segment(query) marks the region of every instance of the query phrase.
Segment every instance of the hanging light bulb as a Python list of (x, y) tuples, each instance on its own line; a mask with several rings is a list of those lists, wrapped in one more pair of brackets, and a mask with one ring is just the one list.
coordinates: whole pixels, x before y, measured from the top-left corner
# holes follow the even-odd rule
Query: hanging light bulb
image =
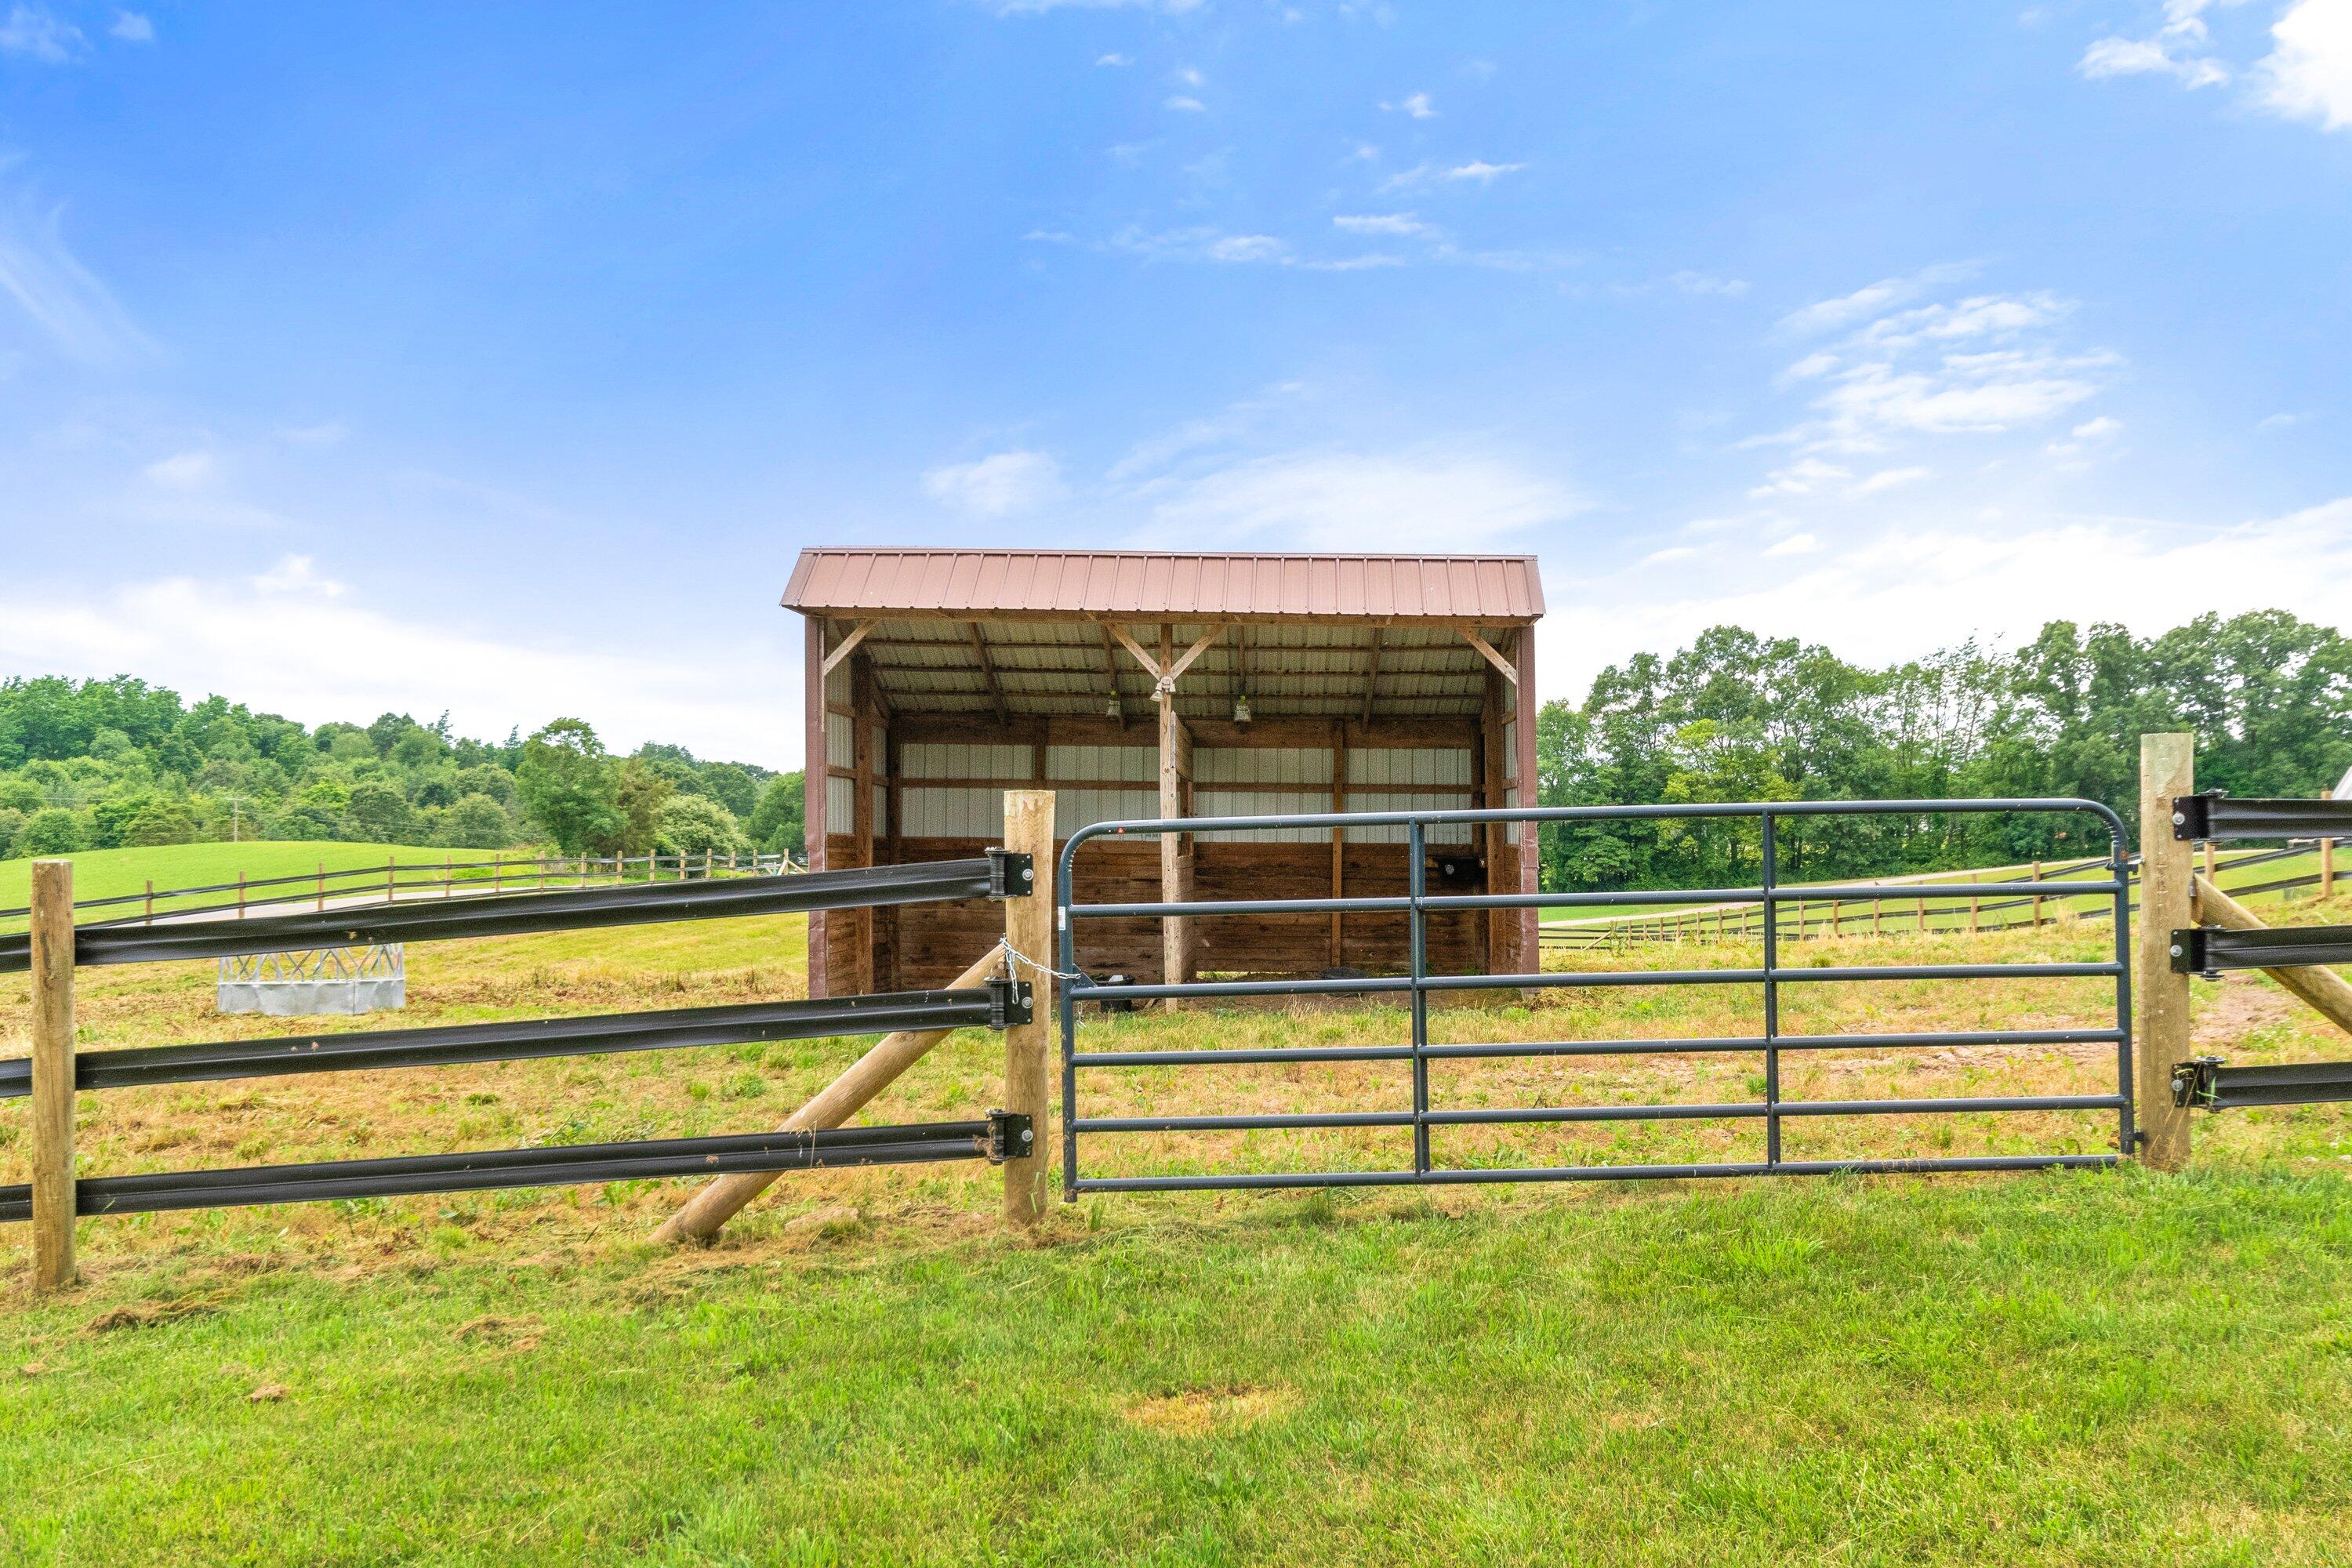
[(1251, 721), (1251, 708), (1247, 694), (1244, 690), (1237, 695), (1234, 705), (1233, 717), (1234, 722), (1245, 724)]
[(1107, 699), (1106, 716), (1114, 720), (1123, 720), (1124, 716), (1122, 704), (1118, 696), (1115, 693)]

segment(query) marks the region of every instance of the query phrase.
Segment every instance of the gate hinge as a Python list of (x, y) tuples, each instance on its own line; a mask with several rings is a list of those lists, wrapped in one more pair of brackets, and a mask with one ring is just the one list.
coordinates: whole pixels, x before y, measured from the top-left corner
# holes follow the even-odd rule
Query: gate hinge
[(1034, 889), (1034, 871), (1032, 856), (1024, 852), (1014, 852), (1000, 847), (992, 847), (983, 851), (991, 863), (990, 897), (998, 900), (1026, 895)]
[(1032, 1120), (1029, 1114), (992, 1109), (988, 1115), (990, 1126), (988, 1158), (992, 1163), (1000, 1163), (1008, 1159), (1024, 1157), (1034, 1152), (1034, 1131)]
[(2171, 818), (2174, 839), (2187, 841), (2201, 841), (2210, 837), (2210, 802), (2226, 796), (2227, 790), (2214, 789), (2198, 794), (2174, 797)]
[(2201, 1107), (2210, 1110), (2216, 1110), (2218, 1069), (2223, 1065), (2223, 1058), (2212, 1055), (2186, 1059), (2174, 1065), (2171, 1075), (2171, 1087), (2174, 1105), (2179, 1108)]
[(2193, 973), (2206, 981), (2218, 981), (2221, 975), (2210, 963), (2207, 943), (2207, 927), (2178, 928), (2171, 933), (2168, 944), (2169, 966), (2177, 973)]
[(1032, 982), (1013, 980), (1003, 976), (992, 976), (984, 982), (990, 996), (990, 1029), (1000, 1030), (1034, 1021), (1034, 1005)]

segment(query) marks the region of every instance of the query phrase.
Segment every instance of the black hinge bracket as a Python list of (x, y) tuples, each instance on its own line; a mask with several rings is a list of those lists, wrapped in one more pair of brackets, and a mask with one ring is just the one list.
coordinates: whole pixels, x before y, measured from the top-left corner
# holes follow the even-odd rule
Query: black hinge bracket
[(2219, 981), (2220, 972), (2210, 965), (2207, 950), (2207, 931), (2205, 928), (2179, 928), (2171, 932), (2168, 946), (2170, 967), (2177, 973), (2193, 973), (2207, 981)]
[(996, 975), (984, 982), (990, 995), (990, 1029), (998, 1030), (1033, 1022), (1034, 1017), (1034, 1001), (1032, 983)]
[(991, 864), (990, 897), (999, 900), (1027, 895), (1034, 889), (1034, 870), (1032, 856), (1024, 852), (1015, 852), (1001, 847), (989, 847), (984, 852)]
[(2173, 837), (2176, 840), (2202, 841), (2210, 837), (2210, 803), (2226, 795), (2226, 791), (2217, 789), (2173, 798), (2171, 818)]
[(1034, 1152), (1035, 1144), (1034, 1130), (1031, 1117), (1025, 1113), (992, 1109), (988, 1117), (990, 1127), (988, 1157), (992, 1163), (1000, 1163), (1008, 1159), (1023, 1157)]
[(2222, 1066), (2222, 1058), (2205, 1056), (2188, 1059), (2175, 1064), (2171, 1075), (2171, 1087), (2174, 1105), (2179, 1108), (2201, 1107), (2210, 1110), (2218, 1109), (2215, 1103), (2218, 1069)]

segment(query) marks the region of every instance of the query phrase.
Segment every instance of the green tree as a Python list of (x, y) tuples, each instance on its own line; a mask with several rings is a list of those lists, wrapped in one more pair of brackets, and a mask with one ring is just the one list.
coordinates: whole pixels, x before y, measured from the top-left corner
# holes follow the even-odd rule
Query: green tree
[(368, 782), (352, 786), (341, 827), (341, 837), (356, 842), (401, 843), (412, 841), (416, 830), (415, 813), (403, 795), (397, 790), (382, 784)]
[(85, 849), (87, 842), (85, 832), (73, 813), (61, 807), (47, 807), (34, 815), (17, 834), (12, 849), (18, 858), (70, 855)]
[(667, 800), (658, 813), (658, 847), (662, 853), (699, 857), (707, 853), (719, 857), (741, 852), (747, 846), (735, 817), (717, 802), (702, 795), (680, 795)]
[(750, 818), (749, 830), (752, 843), (761, 854), (801, 853), (805, 845), (804, 774), (795, 771), (772, 779), (761, 795)]
[(511, 819), (502, 804), (486, 795), (472, 794), (463, 796), (442, 813), (439, 826), (439, 842), (449, 847), (478, 848), (501, 848), (512, 844), (513, 829)]
[(198, 838), (198, 825), (184, 805), (174, 800), (152, 801), (126, 824), (120, 841), (128, 846), (146, 847), (191, 843)]
[(755, 811), (760, 788), (749, 771), (736, 763), (721, 763), (709, 765), (700, 770), (701, 793), (716, 800), (739, 819), (748, 819)]
[(658, 847), (660, 814), (677, 794), (670, 780), (641, 759), (633, 757), (617, 765), (615, 793), (622, 821), (620, 828), (600, 847), (598, 852), (633, 856), (647, 853)]
[(565, 718), (554, 721), (526, 741), (515, 784), (528, 818), (542, 829), (568, 854), (593, 849), (603, 854), (628, 830), (632, 821), (620, 802), (617, 773), (591, 726), (583, 720)]

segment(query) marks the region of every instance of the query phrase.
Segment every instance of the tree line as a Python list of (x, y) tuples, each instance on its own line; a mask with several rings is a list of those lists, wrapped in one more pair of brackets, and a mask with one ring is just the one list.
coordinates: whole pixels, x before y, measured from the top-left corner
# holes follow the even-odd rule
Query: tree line
[[(1640, 654), (1599, 674), (1581, 701), (1552, 700), (1538, 715), (1538, 800), (1547, 805), (1800, 800), (2076, 796), (2116, 808), (2137, 837), (2138, 742), (2142, 732), (2183, 729), (2198, 734), (2198, 783), (2242, 795), (2313, 796), (2334, 786), (2352, 762), (2352, 640), (2282, 611), (2206, 616), (2146, 639), (2116, 626), (2053, 622), (2011, 652), (1968, 642), (1925, 658), (1877, 669), (1848, 662), (1818, 645), (1716, 626), (1674, 655)], [(1902, 816), (1785, 818), (1775, 830), (1779, 874), (1790, 879), (1839, 879), (2105, 855), (2106, 833), (2084, 816), (1926, 813)], [(1628, 889), (1750, 885), (1760, 876), (1761, 837), (1755, 822), (1679, 820), (1544, 824), (1538, 835), (1544, 888)]]
[(125, 676), (81, 681), (48, 677), (0, 679), (0, 858), (115, 847), (245, 838), (345, 841), (492, 849), (534, 845), (594, 854), (797, 852), (803, 843), (803, 777), (744, 763), (702, 761), (683, 747), (648, 743), (627, 756), (611, 756), (585, 721), (560, 718), (526, 739), (514, 731), (500, 744), (455, 735), (446, 714), (431, 724), (390, 712), (365, 725), (331, 721), (314, 728), (215, 696), (189, 704), (173, 690)]

